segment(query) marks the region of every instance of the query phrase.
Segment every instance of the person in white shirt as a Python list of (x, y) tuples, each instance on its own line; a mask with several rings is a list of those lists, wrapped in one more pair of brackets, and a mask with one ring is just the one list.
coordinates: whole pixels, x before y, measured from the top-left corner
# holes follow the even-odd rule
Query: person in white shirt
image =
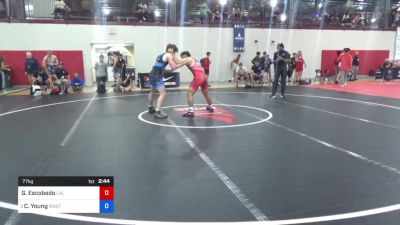
[(250, 80), (250, 74), (246, 67), (244, 67), (242, 63), (239, 63), (239, 66), (236, 67), (235, 72), (235, 81), (237, 89), (238, 87), (239, 80), (243, 80), (245, 81), (245, 85), (246, 87), (249, 86), (248, 83)]

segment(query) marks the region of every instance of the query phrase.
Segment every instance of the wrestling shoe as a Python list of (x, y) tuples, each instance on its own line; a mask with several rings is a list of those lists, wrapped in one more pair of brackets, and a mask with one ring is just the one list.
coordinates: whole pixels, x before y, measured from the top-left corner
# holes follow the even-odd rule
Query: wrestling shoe
[(208, 107), (207, 105), (206, 110), (210, 112), (214, 112), (215, 111), (215, 107), (209, 106)]
[(161, 111), (157, 111), (154, 113), (154, 117), (157, 119), (164, 119), (168, 118), (168, 116), (162, 112)]
[(192, 111), (188, 111), (186, 112), (181, 116), (186, 117), (194, 117), (194, 112)]
[(152, 107), (148, 107), (148, 112), (149, 114), (153, 114), (157, 111)]

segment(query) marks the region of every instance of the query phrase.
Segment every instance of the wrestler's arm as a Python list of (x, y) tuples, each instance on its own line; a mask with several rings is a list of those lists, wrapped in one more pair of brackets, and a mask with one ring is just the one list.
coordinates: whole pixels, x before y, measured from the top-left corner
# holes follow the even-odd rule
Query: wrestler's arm
[(168, 63), (172, 70), (175, 70), (186, 65), (190, 65), (191, 61), (189, 58), (185, 58), (180, 61), (181, 62), (175, 63), (175, 62), (173, 58), (175, 58), (170, 54), (167, 55), (168, 61)]

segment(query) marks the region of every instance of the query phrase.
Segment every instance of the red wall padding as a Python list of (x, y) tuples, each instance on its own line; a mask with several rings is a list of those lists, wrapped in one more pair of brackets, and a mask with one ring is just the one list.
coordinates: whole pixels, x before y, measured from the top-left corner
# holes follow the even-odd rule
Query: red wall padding
[[(350, 54), (354, 55), (356, 51), (360, 52), (359, 53), (360, 63), (359, 74), (364, 75), (368, 75), (371, 70), (375, 70), (379, 67), (384, 63), (385, 59), (389, 58), (389, 50), (355, 50), (351, 50)], [(335, 69), (334, 68), (334, 64), (336, 57), (336, 50), (323, 50), (322, 52), (321, 63), (321, 68), (324, 72), (325, 69), (329, 69), (331, 74), (334, 74)]]
[[(0, 50), (0, 56), (3, 57), (5, 65), (10, 65), (12, 69), (11, 80), (13, 85), (25, 85), (29, 84), (29, 83), (26, 77), (24, 68), (26, 57), (26, 51), (4, 51)], [(83, 55), (82, 51), (55, 51), (54, 49), (53, 54), (57, 56), (59, 60), (63, 62), (66, 69), (72, 77), (73, 73), (78, 72), (81, 78), (84, 79)], [(40, 66), (44, 57), (47, 53), (47, 49), (43, 51), (31, 51), (33, 55), (38, 61)]]

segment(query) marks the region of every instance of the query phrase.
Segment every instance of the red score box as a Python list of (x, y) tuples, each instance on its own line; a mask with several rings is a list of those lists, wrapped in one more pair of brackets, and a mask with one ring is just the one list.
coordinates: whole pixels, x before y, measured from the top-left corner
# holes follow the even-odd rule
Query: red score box
[(114, 187), (112, 186), (100, 186), (100, 200), (114, 200)]

